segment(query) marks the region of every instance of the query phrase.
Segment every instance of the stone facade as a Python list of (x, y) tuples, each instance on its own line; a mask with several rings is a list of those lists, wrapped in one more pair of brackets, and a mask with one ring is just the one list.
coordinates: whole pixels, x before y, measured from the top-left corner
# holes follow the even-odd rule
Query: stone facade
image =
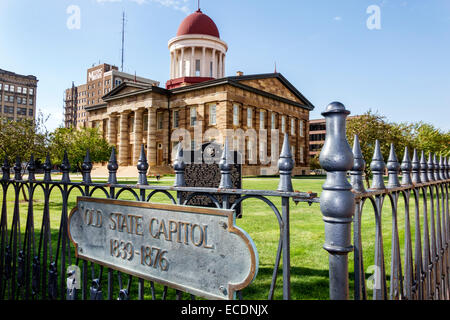
[[(126, 81), (103, 97), (106, 105), (99, 108), (87, 108), (89, 125), (101, 128), (109, 143), (117, 147), (119, 166), (136, 166), (142, 144), (144, 144), (148, 158), (150, 174), (158, 174), (173, 173), (171, 166), (173, 158), (172, 153), (179, 141), (183, 140), (184, 148), (199, 147), (203, 142), (214, 141), (224, 144), (225, 136), (229, 136), (235, 149), (241, 147), (245, 160), (242, 171), (243, 175), (269, 175), (278, 173), (276, 163), (281, 149), (284, 132), (289, 134), (295, 165), (294, 174), (306, 174), (309, 170), (308, 147), (309, 143), (307, 132), (310, 111), (314, 107), (279, 73), (259, 75), (222, 78), (170, 90)], [(267, 143), (261, 143), (259, 134), (267, 132)], [(269, 163), (262, 161), (263, 156), (269, 157), (273, 155), (273, 161)], [(272, 126), (279, 131), (277, 137), (271, 132)], [(256, 133), (257, 140), (250, 142), (252, 132)], [(271, 145), (271, 140), (277, 140), (277, 144)], [(243, 137), (237, 137), (240, 131)]]

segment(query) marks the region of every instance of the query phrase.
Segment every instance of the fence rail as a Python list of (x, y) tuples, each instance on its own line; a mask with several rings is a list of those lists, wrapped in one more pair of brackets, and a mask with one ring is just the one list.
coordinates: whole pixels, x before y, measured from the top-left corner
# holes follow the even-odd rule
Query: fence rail
[[(87, 198), (99, 193), (106, 199), (118, 199), (126, 193), (136, 201), (152, 202), (155, 195), (163, 195), (174, 205), (189, 205), (190, 199), (206, 195), (219, 209), (232, 209), (251, 198), (263, 201), (272, 211), (278, 223), (279, 237), (267, 299), (273, 299), (279, 271), (281, 267), (283, 299), (291, 299), (290, 202), (320, 203), (324, 224), (325, 243), (323, 247), (329, 254), (329, 275), (330, 299), (347, 299), (351, 296), (349, 282), (349, 254), (353, 252), (354, 272), (354, 299), (369, 299), (364, 255), (372, 252), (363, 246), (363, 212), (366, 207), (372, 210), (375, 224), (374, 252), (373, 299), (450, 299), (450, 228), (448, 191), (450, 182), (448, 159), (430, 154), (426, 160), (424, 152), (413, 151), (412, 161), (408, 148), (404, 153), (403, 162), (399, 163), (393, 145), (386, 164), (381, 154), (380, 143), (376, 141), (373, 159), (370, 165), (373, 177), (370, 189), (364, 187), (364, 170), (366, 165), (356, 136), (352, 150), (346, 138), (346, 118), (350, 112), (341, 104), (336, 102), (329, 105), (323, 114), (327, 124), (326, 140), (320, 155), (320, 164), (327, 173), (320, 200), (315, 193), (294, 192), (291, 177), (294, 165), (288, 135), (285, 136), (278, 164), (280, 177), (277, 190), (257, 190), (231, 189), (231, 160), (227, 139), (219, 164), (221, 180), (218, 188), (186, 187), (184, 172), (186, 167), (180, 143), (173, 166), (175, 174), (173, 186), (148, 185), (146, 173), (149, 168), (143, 146), (137, 166), (138, 172), (137, 185), (119, 184), (117, 178), (118, 165), (114, 148), (108, 164), (108, 183), (94, 183), (91, 178), (92, 165), (88, 150), (82, 166), (82, 182), (75, 182), (70, 179), (70, 164), (65, 152), (61, 167), (62, 175), (60, 181), (51, 176), (52, 165), (48, 156), (45, 162), (43, 180), (35, 179), (36, 170), (33, 155), (27, 165), (28, 176), (24, 180), (20, 158), (16, 159), (12, 176), (10, 165), (6, 159), (2, 167), (3, 176), (0, 181), (3, 196), (0, 223), (0, 299), (128, 299), (132, 296), (143, 300), (146, 281), (75, 257), (68, 233), (69, 196), (77, 192)], [(57, 236), (52, 237), (51, 196), (60, 197), (61, 205)], [(68, 290), (66, 280), (72, 271), (69, 266), (81, 268), (81, 287), (77, 290)], [(391, 248), (387, 251), (383, 243), (387, 230), (383, 228), (386, 211), (391, 223)], [(26, 194), (26, 219), (21, 218), (20, 193)], [(43, 209), (37, 209), (34, 201), (37, 190), (43, 193)], [(7, 192), (15, 194), (11, 217), (8, 213)], [(400, 214), (404, 211), (404, 238), (399, 231)], [(150, 280), (151, 298), (157, 298), (155, 284)], [(169, 287), (163, 286), (162, 298), (167, 299)], [(176, 299), (183, 299), (183, 292), (174, 289)], [(234, 194), (240, 198), (232, 204), (227, 199)], [(385, 186), (384, 173), (387, 167), (389, 180)], [(182, 200), (182, 193), (192, 193), (187, 199)], [(137, 292), (131, 292), (133, 283), (137, 283)], [(237, 292), (237, 299), (243, 299), (242, 292)], [(281, 205), (277, 205), (275, 199), (281, 199)], [(42, 216), (41, 222), (35, 220)], [(36, 225), (42, 226), (35, 230)]]

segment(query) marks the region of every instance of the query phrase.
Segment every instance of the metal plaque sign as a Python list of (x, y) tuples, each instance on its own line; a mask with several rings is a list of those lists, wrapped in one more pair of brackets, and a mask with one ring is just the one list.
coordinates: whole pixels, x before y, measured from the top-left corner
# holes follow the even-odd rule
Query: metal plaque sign
[(258, 269), (258, 256), (256, 248), (251, 238), (246, 232), (235, 225), (235, 212), (231, 210), (119, 200), (77, 197), (77, 205), (71, 212), (69, 218), (69, 236), (76, 249), (77, 257), (91, 261), (125, 273), (149, 280), (208, 299), (234, 299), (236, 290), (241, 290), (249, 285), (256, 276)]

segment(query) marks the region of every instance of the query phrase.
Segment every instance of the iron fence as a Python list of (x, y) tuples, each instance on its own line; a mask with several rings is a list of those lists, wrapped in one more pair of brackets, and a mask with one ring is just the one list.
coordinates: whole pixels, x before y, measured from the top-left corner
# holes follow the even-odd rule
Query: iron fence
[[(127, 192), (135, 201), (152, 202), (156, 194), (162, 195), (175, 205), (189, 205), (190, 200), (200, 196), (209, 198), (219, 209), (233, 209), (251, 198), (264, 202), (272, 211), (278, 223), (279, 236), (269, 291), (266, 298), (273, 299), (279, 271), (281, 267), (283, 299), (291, 299), (290, 202), (319, 203), (324, 222), (325, 249), (329, 254), (329, 277), (330, 299), (369, 299), (364, 254), (371, 251), (363, 247), (363, 213), (366, 203), (372, 209), (375, 224), (374, 249), (373, 299), (450, 299), (450, 257), (449, 253), (450, 231), (448, 187), (450, 182), (448, 159), (429, 154), (428, 161), (414, 149), (412, 160), (407, 148), (401, 165), (398, 160), (393, 145), (386, 165), (381, 154), (379, 141), (375, 145), (375, 152), (370, 166), (373, 176), (371, 187), (365, 188), (363, 179), (365, 164), (357, 136), (352, 151), (346, 137), (346, 118), (349, 113), (341, 103), (331, 103), (323, 114), (327, 123), (326, 139), (320, 157), (320, 163), (327, 174), (320, 200), (315, 193), (294, 192), (291, 177), (294, 164), (287, 134), (285, 138), (278, 163), (280, 178), (277, 190), (256, 190), (232, 189), (231, 178), (232, 163), (227, 140), (220, 161), (221, 180), (218, 188), (186, 187), (184, 173), (186, 166), (180, 144), (173, 165), (175, 176), (173, 186), (149, 185), (146, 174), (149, 167), (143, 146), (137, 166), (138, 172), (137, 185), (119, 184), (117, 178), (118, 165), (114, 148), (108, 164), (109, 177), (106, 183), (94, 183), (91, 178), (92, 165), (88, 150), (82, 166), (82, 182), (72, 182), (69, 175), (70, 165), (65, 152), (61, 167), (62, 175), (60, 180), (55, 180), (51, 173), (53, 167), (48, 156), (45, 162), (43, 180), (36, 179), (33, 155), (27, 165), (28, 177), (24, 181), (20, 159), (16, 160), (11, 178), (9, 162), (5, 160), (2, 169), (2, 209), (0, 223), (0, 299), (128, 299), (132, 296), (143, 300), (145, 293), (145, 280), (74, 257), (68, 231), (69, 196), (76, 192), (87, 198), (99, 192), (107, 199), (117, 199)], [(52, 240), (50, 208), (52, 204), (51, 196), (56, 194), (62, 205), (57, 237)], [(81, 268), (80, 290), (68, 290), (67, 278), (74, 271), (68, 267)], [(391, 222), (391, 249), (386, 249), (383, 243), (387, 231), (382, 226), (384, 211), (386, 219), (386, 209)], [(36, 222), (42, 226), (35, 230), (35, 220), (38, 216), (34, 197), (37, 190), (43, 191), (42, 220)], [(352, 251), (354, 264), (354, 293), (350, 293), (349, 276), (349, 255)], [(21, 217), (20, 194), (26, 192), (27, 209), (25, 222)], [(169, 290), (175, 290), (176, 300), (184, 297), (181, 291), (163, 285), (161, 297), (166, 300)], [(7, 192), (15, 194), (11, 220), (9, 222)], [(400, 209), (404, 210), (404, 237), (399, 234)], [(152, 300), (157, 296), (154, 282), (149, 281)], [(388, 171), (388, 181), (386, 186), (383, 178), (386, 167)], [(238, 199), (231, 204), (228, 197), (239, 195)], [(137, 292), (132, 292), (132, 283), (137, 283)], [(277, 205), (273, 198), (281, 199), (281, 205)], [(243, 299), (242, 292), (238, 292), (237, 299)], [(187, 192), (190, 197), (182, 198)]]
[[(233, 209), (249, 199), (256, 199), (264, 202), (273, 212), (277, 220), (280, 233), (271, 283), (267, 298), (273, 299), (281, 261), (283, 299), (290, 299), (290, 272), (289, 203), (292, 198), (297, 202), (317, 202), (316, 194), (303, 192), (293, 192), (291, 174), (294, 165), (290, 149), (288, 136), (286, 134), (279, 162), (280, 178), (278, 191), (232, 189), (231, 178), (232, 159), (226, 142), (219, 166), (221, 174), (220, 188), (185, 187), (184, 172), (186, 165), (183, 159), (183, 151), (180, 143), (173, 166), (175, 175), (174, 186), (149, 185), (146, 174), (149, 167), (143, 145), (137, 166), (138, 176), (136, 185), (119, 184), (117, 178), (118, 165), (114, 148), (108, 164), (109, 177), (107, 183), (94, 183), (91, 178), (92, 165), (88, 150), (82, 166), (82, 182), (74, 182), (69, 178), (70, 166), (66, 152), (61, 165), (62, 175), (60, 181), (53, 180), (51, 173), (52, 165), (48, 156), (44, 164), (44, 173), (42, 181), (35, 178), (36, 167), (32, 156), (27, 166), (28, 177), (23, 181), (21, 163), (18, 157), (14, 168), (14, 176), (10, 177), (10, 165), (6, 159), (2, 167), (3, 175), (1, 181), (3, 198), (0, 225), (0, 299), (112, 299), (127, 300), (133, 293), (139, 300), (144, 298), (144, 280), (92, 263), (75, 257), (68, 233), (69, 196), (78, 191), (83, 197), (92, 197), (95, 192), (101, 192), (106, 199), (118, 199), (123, 193), (130, 193), (135, 201), (150, 202), (156, 194), (163, 194), (175, 205), (188, 205), (194, 197), (207, 196), (220, 209)], [(52, 243), (50, 208), (51, 195), (56, 193), (60, 197), (62, 204), (57, 243)], [(35, 215), (34, 193), (40, 188), (44, 195), (44, 204), (40, 231), (35, 229)], [(68, 288), (67, 280), (73, 270), (67, 273), (68, 267), (79, 266), (81, 275), (79, 290)], [(19, 198), (22, 188), (25, 188), (28, 201), (24, 235), (22, 234)], [(9, 189), (14, 192), (14, 204), (12, 221), (8, 222), (7, 195)], [(154, 283), (150, 281), (151, 298), (157, 297)], [(164, 286), (162, 290), (162, 299), (167, 299), (169, 287)], [(181, 299), (184, 293), (174, 288), (176, 299)], [(133, 281), (137, 282), (137, 293), (130, 292)], [(281, 198), (281, 208), (277, 206), (271, 198)], [(228, 197), (237, 195), (241, 196), (231, 204)], [(242, 299), (242, 293), (238, 291), (237, 298)], [(188, 192), (190, 196), (182, 198)]]
[[(373, 176), (370, 188), (366, 190), (363, 180), (365, 164), (358, 137), (355, 137), (353, 151), (349, 146), (346, 136), (346, 118), (349, 113), (341, 103), (334, 102), (330, 104), (322, 115), (326, 118), (327, 132), (325, 143), (320, 156), (320, 164), (327, 171), (327, 175), (320, 201), (321, 210), (324, 216), (326, 241), (324, 247), (329, 253), (330, 299), (349, 299), (348, 254), (354, 250), (354, 299), (368, 299), (366, 275), (364, 265), (362, 239), (362, 213), (367, 201), (373, 209), (375, 225), (373, 282), (373, 299), (450, 299), (449, 254), (450, 230), (448, 191), (450, 180), (448, 159), (441, 156), (439, 162), (436, 155), (429, 155), (426, 162), (424, 151), (418, 158), (418, 151), (414, 149), (412, 161), (407, 147), (400, 165), (392, 144), (387, 164), (383, 160), (379, 140), (375, 144), (375, 151), (370, 166)], [(387, 231), (382, 225), (383, 210), (388, 210), (388, 215), (391, 220), (391, 249), (387, 251), (383, 244)], [(404, 247), (402, 259), (398, 220), (402, 199), (404, 204)], [(386, 186), (383, 177), (386, 168), (388, 172), (388, 182)], [(390, 256), (390, 277), (385, 270), (389, 267), (386, 256)], [(384, 205), (384, 201), (389, 201), (386, 209)], [(352, 223), (353, 225), (353, 245), (352, 242)], [(347, 178), (348, 173), (351, 177), (349, 182)], [(402, 178), (400, 183), (400, 169)]]

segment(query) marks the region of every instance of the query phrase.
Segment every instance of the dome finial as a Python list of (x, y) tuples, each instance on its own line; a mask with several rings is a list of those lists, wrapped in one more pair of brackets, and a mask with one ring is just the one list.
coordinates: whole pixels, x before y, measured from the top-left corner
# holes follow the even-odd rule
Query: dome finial
[(198, 0), (198, 8), (197, 12), (201, 12), (200, 5), (200, 0)]

